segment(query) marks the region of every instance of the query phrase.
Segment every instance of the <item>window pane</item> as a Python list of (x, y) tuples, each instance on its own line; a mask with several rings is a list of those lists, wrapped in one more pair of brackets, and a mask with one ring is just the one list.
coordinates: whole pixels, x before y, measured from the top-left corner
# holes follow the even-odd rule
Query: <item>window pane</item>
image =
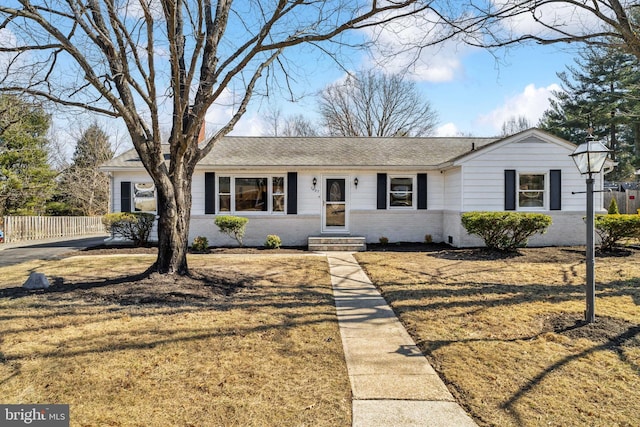
[(404, 192), (395, 192), (390, 194), (390, 206), (412, 206), (412, 193)]
[(519, 207), (544, 207), (544, 196), (542, 191), (529, 191), (525, 192), (521, 192), (519, 195)]
[(219, 193), (230, 194), (231, 191), (230, 186), (230, 177), (220, 177), (219, 180)]
[(284, 177), (273, 177), (272, 180), (272, 187), (273, 185), (272, 192), (274, 194), (284, 194)]
[(134, 183), (133, 188), (133, 202), (134, 212), (156, 212), (156, 206), (155, 187), (153, 183)]
[(390, 190), (393, 191), (412, 191), (413, 179), (411, 178), (391, 178), (390, 186)]
[(273, 198), (273, 211), (276, 212), (284, 212), (284, 195), (274, 195)]
[(231, 196), (227, 194), (228, 195), (224, 195), (222, 193), (219, 197), (219, 211), (222, 212), (229, 212), (230, 210), (230, 206)]
[(530, 174), (528, 175), (520, 175), (519, 182), (520, 186), (520, 190), (537, 190), (544, 191), (544, 175), (536, 175)]
[(267, 211), (267, 184), (268, 180), (265, 178), (235, 178), (235, 211)]

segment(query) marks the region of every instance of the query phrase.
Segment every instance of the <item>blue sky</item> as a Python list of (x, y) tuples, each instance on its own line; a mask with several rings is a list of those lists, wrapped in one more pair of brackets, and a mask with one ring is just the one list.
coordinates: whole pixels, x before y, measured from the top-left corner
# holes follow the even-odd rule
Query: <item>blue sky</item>
[[(548, 100), (552, 95), (551, 91), (560, 89), (560, 81), (556, 73), (566, 70), (566, 65), (574, 65), (574, 60), (577, 56), (577, 49), (569, 50), (565, 45), (554, 45), (546, 46), (530, 44), (516, 46), (492, 52), (480, 49), (463, 49), (455, 55), (448, 54), (448, 66), (444, 66), (435, 58), (433, 67), (439, 70), (434, 77), (423, 69), (423, 73), (413, 77), (419, 90), (438, 113), (439, 122), (436, 134), (440, 136), (468, 135), (481, 136), (494, 136), (500, 133), (502, 124), (511, 117), (525, 116), (534, 126), (549, 105)], [(237, 135), (263, 135), (266, 127), (260, 120), (266, 109), (274, 107), (281, 108), (284, 114), (303, 114), (309, 117), (317, 118), (314, 93), (329, 84), (344, 78), (344, 72), (327, 60), (306, 77), (299, 80), (300, 85), (307, 94), (295, 102), (286, 101), (284, 93), (267, 99), (257, 99), (233, 132)], [(371, 66), (367, 61), (362, 60), (351, 63), (349, 69)], [(217, 114), (213, 113), (207, 117), (207, 127), (216, 127)]]
[[(345, 68), (351, 71), (370, 68), (375, 64), (386, 72), (405, 72), (408, 68), (419, 89), (439, 115), (439, 125), (436, 134), (442, 136), (460, 135), (494, 136), (499, 134), (503, 123), (512, 117), (525, 116), (534, 126), (548, 106), (552, 91), (560, 89), (560, 81), (556, 73), (565, 71), (567, 65), (573, 65), (581, 46), (564, 44), (546, 45), (531, 44), (513, 46), (492, 52), (467, 46), (454, 38), (435, 47), (423, 50), (417, 61), (403, 53), (397, 54), (390, 60), (381, 52), (398, 52), (412, 42), (428, 40), (434, 29), (428, 21), (417, 19), (396, 21), (387, 29), (363, 31), (355, 36), (377, 40), (377, 44), (370, 56), (360, 54), (346, 55)], [(292, 103), (273, 95), (268, 101), (257, 99), (233, 133), (240, 135), (264, 135), (265, 129), (260, 119), (267, 105), (282, 109), (285, 114), (303, 114), (312, 118), (317, 110), (312, 94), (329, 84), (344, 78), (344, 72), (327, 58), (307, 68), (308, 74), (298, 80), (299, 89), (310, 95)], [(551, 4), (538, 12), (551, 22), (562, 22), (564, 31), (591, 31), (599, 24), (593, 17), (568, 5), (560, 6)], [(515, 35), (532, 33), (543, 35), (550, 32), (526, 13), (503, 23), (505, 29)], [(212, 110), (208, 118), (212, 126), (223, 118)], [(303, 57), (300, 62), (310, 62), (309, 57)], [(498, 3), (505, 0), (491, 0)]]
[[(534, 126), (548, 106), (552, 91), (560, 89), (560, 82), (556, 74), (572, 64), (577, 54), (577, 47), (565, 45), (515, 45), (510, 48), (491, 52), (466, 45), (458, 40), (452, 39), (435, 47), (424, 49), (417, 59), (402, 50), (407, 44), (427, 39), (434, 33), (429, 28), (429, 19), (422, 21), (416, 18), (410, 21), (396, 21), (387, 28), (362, 30), (348, 35), (349, 41), (376, 40), (375, 49), (367, 53), (343, 51), (340, 60), (344, 69), (339, 67), (333, 59), (302, 47), (288, 51), (286, 58), (292, 67), (295, 102), (288, 101), (286, 91), (269, 90), (270, 97), (255, 95), (248, 110), (232, 133), (236, 135), (265, 135), (268, 129), (262, 117), (269, 109), (280, 108), (284, 114), (302, 114), (312, 119), (317, 118), (316, 94), (329, 84), (344, 79), (346, 70), (355, 71), (377, 67), (388, 73), (409, 71), (406, 78), (411, 78), (439, 116), (439, 123), (435, 134), (439, 136), (471, 135), (478, 136), (495, 136), (500, 134), (502, 124), (513, 117), (525, 116)], [(210, 135), (229, 120), (239, 99), (231, 85), (219, 105), (211, 107), (206, 117), (206, 126)], [(574, 23), (591, 28), (593, 23), (571, 10), (558, 9), (546, 9), (542, 15), (562, 18), (566, 29)], [(86, 127), (87, 116), (57, 122), (58, 129), (67, 135), (61, 137), (73, 144), (78, 137), (72, 132)], [(537, 23), (525, 15), (503, 25), (518, 34), (545, 31), (535, 28)], [(99, 119), (99, 123), (112, 134), (114, 141), (126, 140), (127, 131), (121, 122), (115, 123), (107, 119)], [(165, 102), (166, 107), (160, 124), (167, 133), (171, 125), (170, 103)], [(384, 55), (383, 51), (396, 53), (391, 57)]]

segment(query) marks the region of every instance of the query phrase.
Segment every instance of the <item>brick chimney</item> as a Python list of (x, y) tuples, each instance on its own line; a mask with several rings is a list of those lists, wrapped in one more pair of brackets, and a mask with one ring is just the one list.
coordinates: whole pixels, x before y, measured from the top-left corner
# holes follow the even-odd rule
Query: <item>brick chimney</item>
[(206, 130), (206, 122), (203, 120), (198, 137), (198, 144), (199, 144), (205, 141), (206, 135), (205, 136)]

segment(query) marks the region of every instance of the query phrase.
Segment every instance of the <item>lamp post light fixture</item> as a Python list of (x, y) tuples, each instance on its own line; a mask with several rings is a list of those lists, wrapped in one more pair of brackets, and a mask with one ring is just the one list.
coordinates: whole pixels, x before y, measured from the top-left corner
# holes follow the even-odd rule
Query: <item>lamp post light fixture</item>
[(570, 155), (574, 161), (579, 171), (582, 175), (588, 175), (586, 182), (587, 187), (586, 192), (586, 300), (585, 323), (593, 323), (595, 320), (595, 256), (594, 233), (594, 180), (593, 175), (601, 172), (609, 152), (608, 148), (599, 141), (592, 140), (588, 140), (577, 147), (574, 152)]

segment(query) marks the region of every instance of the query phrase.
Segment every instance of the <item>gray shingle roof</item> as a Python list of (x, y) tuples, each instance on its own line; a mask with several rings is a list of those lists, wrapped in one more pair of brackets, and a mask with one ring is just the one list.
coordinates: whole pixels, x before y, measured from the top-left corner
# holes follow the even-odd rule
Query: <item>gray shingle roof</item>
[[(499, 138), (437, 137), (414, 138), (320, 137), (242, 137), (228, 136), (219, 141), (210, 153), (199, 163), (199, 167), (289, 167), (293, 166), (316, 167), (374, 167), (378, 166), (393, 167), (436, 167), (459, 157), (472, 151), (472, 147), (478, 149), (494, 142)], [(137, 169), (143, 167), (135, 150), (131, 150), (102, 165), (104, 170), (127, 168)]]

